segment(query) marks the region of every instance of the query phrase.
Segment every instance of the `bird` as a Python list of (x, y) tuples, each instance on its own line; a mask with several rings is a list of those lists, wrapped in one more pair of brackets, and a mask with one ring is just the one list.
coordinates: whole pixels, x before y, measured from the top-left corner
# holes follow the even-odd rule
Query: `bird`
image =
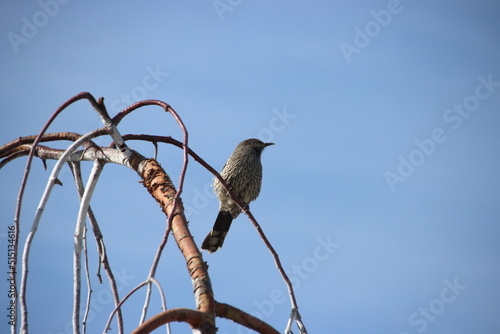
[[(265, 143), (258, 139), (250, 138), (239, 143), (225, 164), (220, 174), (237, 198), (248, 207), (249, 203), (255, 200), (260, 193), (262, 180), (262, 174), (261, 153), (267, 146), (274, 145), (274, 143)], [(213, 184), (214, 191), (220, 203), (218, 215), (212, 229), (205, 238), (202, 244), (202, 250), (207, 250), (209, 254), (214, 252), (221, 248), (233, 220), (238, 217), (242, 210), (238, 205), (230, 196), (228, 192), (215, 176)]]

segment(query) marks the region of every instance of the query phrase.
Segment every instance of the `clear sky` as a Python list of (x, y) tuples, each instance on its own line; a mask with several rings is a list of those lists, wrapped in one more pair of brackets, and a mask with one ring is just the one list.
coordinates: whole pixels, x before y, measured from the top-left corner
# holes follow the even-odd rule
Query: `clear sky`
[[(0, 143), (37, 133), (55, 109), (82, 90), (104, 99), (112, 116), (131, 103), (152, 97), (170, 103), (188, 126), (191, 148), (219, 171), (239, 141), (253, 137), (277, 143), (263, 151), (264, 178), (261, 196), (250, 206), (276, 250), (294, 283), (301, 314), (310, 333), (380, 334), (497, 333), (500, 326), (500, 218), (500, 162), (498, 158), (500, 139), (500, 3), (496, 1), (396, 1), (132, 1), (119, 2), (44, 0), (0, 3), (1, 102)], [(132, 170), (114, 165), (106, 166), (92, 202), (101, 227), (122, 296), (145, 279), (164, 230), (164, 216)], [(70, 333), (72, 294), (72, 245), (78, 208), (77, 195), (68, 169), (59, 177), (65, 186), (55, 188), (33, 244), (28, 287), (28, 306), (32, 333)], [(216, 299), (257, 315), (283, 332), (290, 309), (285, 287), (266, 248), (244, 215), (235, 221), (221, 251), (206, 255)], [(200, 244), (217, 216), (218, 204), (210, 189), (211, 175), (191, 160), (183, 196), (194, 240)], [(195, 307), (190, 280), (175, 242), (170, 238), (157, 275), (165, 290), (168, 307)], [(7, 228), (12, 224), (16, 197), (25, 162), (23, 157), (0, 170), (0, 233), (1, 277), (7, 277)], [(171, 116), (151, 106), (126, 118), (119, 127), (120, 133), (143, 133), (183, 137)], [(95, 242), (89, 234), (90, 271), (94, 302), (88, 333), (101, 333), (112, 306), (108, 283), (97, 284)], [(22, 246), (54, 162), (48, 162), (49, 172), (35, 160), (23, 208), (21, 228)], [(88, 132), (102, 125), (88, 103), (78, 102), (60, 117), (48, 131)], [(180, 150), (162, 144), (157, 158), (176, 182), (182, 161)], [(126, 332), (136, 327), (145, 295), (143, 289), (124, 306)], [(7, 332), (7, 283), (0, 280), (1, 333)], [(248, 333), (230, 322), (219, 320), (220, 334)], [(145, 156), (153, 156), (153, 145), (129, 143)], [(148, 316), (161, 310), (156, 291)], [(97, 141), (108, 146), (110, 137)], [(83, 170), (88, 175), (90, 163)]]

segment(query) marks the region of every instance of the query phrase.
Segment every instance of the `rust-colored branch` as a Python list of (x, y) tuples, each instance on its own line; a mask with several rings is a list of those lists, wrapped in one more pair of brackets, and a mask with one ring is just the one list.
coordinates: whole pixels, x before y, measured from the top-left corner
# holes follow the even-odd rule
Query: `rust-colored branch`
[(152, 159), (148, 159), (144, 164), (142, 173), (143, 183), (149, 192), (157, 201), (162, 209), (168, 217), (172, 217), (172, 221), (171, 226), (173, 235), (179, 248), (185, 257), (189, 273), (192, 280), (198, 311), (203, 312), (209, 316), (203, 321), (206, 322), (213, 328), (213, 333), (215, 333), (215, 303), (206, 264), (203, 260), (202, 256), (191, 235), (187, 226), (187, 221), (185, 217), (182, 203), (179, 199), (174, 209), (174, 199), (176, 195), (176, 191), (174, 186), (168, 175), (163, 170), (159, 163)]
[[(12, 153), (16, 147), (26, 144), (33, 144), (36, 139), (37, 139), (37, 135), (32, 135), (28, 136), (20, 137), (19, 138), (1, 146), (0, 147), (0, 159)], [(62, 140), (75, 141), (83, 135), (77, 133), (71, 132), (60, 132), (58, 133), (50, 133), (42, 135), (39, 141), (40, 142), (58, 141)], [(89, 141), (83, 146), (87, 147), (96, 145), (93, 141)]]
[[(135, 110), (145, 106), (152, 105), (156, 105), (162, 107), (165, 111), (169, 111), (169, 109), (171, 109), (170, 105), (162, 101), (156, 100), (142, 100), (131, 105), (126, 108), (118, 113), (118, 114), (114, 116), (112, 120), (113, 124), (118, 125), (123, 119), (125, 117)], [(175, 116), (177, 121), (177, 118), (174, 114), (174, 118)]]
[(227, 304), (216, 302), (216, 313), (217, 317), (229, 319), (239, 324), (255, 331), (261, 334), (279, 334), (279, 332), (269, 325), (263, 321), (239, 309)]
[(202, 312), (184, 308), (175, 308), (160, 313), (147, 320), (133, 331), (132, 330), (131, 334), (146, 334), (150, 333), (154, 330), (166, 324), (174, 321), (187, 323), (193, 328), (199, 328), (203, 327), (203, 324), (210, 322), (210, 318), (207, 314)]
[[(181, 308), (177, 308), (162, 312), (150, 318), (134, 330), (131, 334), (147, 334), (164, 325), (175, 321), (180, 322), (184, 322), (188, 324), (193, 328), (203, 328), (203, 324), (210, 321), (209, 316), (205, 313), (189, 309)], [(216, 313), (217, 317), (225, 318), (233, 321), (245, 327), (253, 330), (261, 334), (279, 334), (279, 332), (263, 321), (243, 311), (230, 305), (216, 302)]]

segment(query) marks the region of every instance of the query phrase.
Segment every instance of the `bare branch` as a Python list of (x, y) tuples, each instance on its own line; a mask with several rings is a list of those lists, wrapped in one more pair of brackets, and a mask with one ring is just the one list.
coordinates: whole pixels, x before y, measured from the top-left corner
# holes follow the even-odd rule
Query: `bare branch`
[[(33, 144), (38, 136), (36, 135), (30, 135), (32, 136), (19, 137), (19, 138), (1, 146), (0, 147), (0, 158), (4, 158), (7, 154), (11, 153), (18, 147), (27, 144)], [(81, 137), (81, 134), (76, 133), (72, 132), (61, 132), (59, 133), (53, 133), (43, 134), (38, 141), (39, 143), (44, 142), (59, 141), (63, 140), (74, 141)], [(92, 146), (98, 147), (93, 141), (89, 141), (83, 144), (85, 148)]]
[(91, 172), (83, 195), (81, 199), (80, 205), (74, 237), (74, 293), (73, 316), (73, 330), (75, 334), (80, 334), (80, 306), (81, 300), (80, 296), (81, 284), (81, 254), (83, 247), (83, 241), (85, 229), (86, 218), (88, 213), (88, 209), (96, 184), (103, 169), (104, 165), (100, 160), (95, 161)]
[(301, 316), (297, 308), (293, 309), (292, 309), (288, 324), (285, 330), (285, 334), (293, 334), (291, 328), (294, 319), (296, 323), (299, 330), (301, 334), (306, 334), (307, 332), (305, 326), (302, 321)]
[[(167, 223), (167, 227), (163, 237), (162, 241), (159, 246), (149, 273), (148, 278), (151, 280), (147, 288), (146, 296), (141, 317), (139, 323), (143, 323), (145, 321), (149, 304), (151, 293), (152, 287), (151, 285), (152, 281), (151, 279), (155, 276), (157, 267), (159, 263), (163, 250), (167, 242), (171, 229), (171, 225)], [(164, 310), (166, 310), (166, 306), (165, 304)]]
[(203, 312), (193, 310), (184, 308), (175, 308), (160, 313), (156, 315), (149, 319), (134, 330), (130, 334), (146, 334), (150, 333), (154, 330), (165, 324), (176, 321), (179, 322), (185, 322), (189, 324), (192, 328), (196, 329), (200, 329), (199, 332), (202, 333), (209, 333), (205, 329), (206, 324), (210, 321), (209, 315)]
[(150, 279), (141, 283), (135, 287), (126, 295), (124, 297), (116, 306), (114, 310), (111, 313), (109, 317), (104, 330), (103, 333), (107, 333), (106, 332), (111, 329), (109, 327), (114, 316), (114, 314), (120, 311), (121, 307), (126, 301), (129, 297), (130, 297), (141, 288), (146, 285), (153, 283), (157, 286), (158, 290), (159, 290), (162, 301), (162, 305), (166, 310), (166, 303), (163, 290), (161, 286), (157, 280), (153, 278)]
[(162, 101), (156, 100), (144, 100), (135, 103), (121, 111), (115, 116), (114, 116), (112, 120), (113, 124), (118, 125), (123, 119), (125, 117), (135, 110), (145, 106), (152, 105), (156, 105), (162, 107), (166, 112), (170, 107), (171, 109), (170, 105)]
[[(142, 324), (131, 333), (134, 334), (146, 334), (150, 333), (161, 326), (175, 321), (180, 322), (184, 322), (188, 324), (193, 328), (200, 328), (204, 322), (208, 321), (206, 313), (198, 312), (193, 310), (180, 308), (165, 311), (154, 316)], [(263, 321), (243, 311), (230, 305), (216, 302), (216, 315), (219, 317), (228, 319), (257, 332), (261, 334), (278, 334), (280, 333)]]
[[(153, 277), (150, 278), (150, 279), (156, 286), (159, 291), (162, 303), (162, 310), (165, 311), (167, 310), (166, 300), (164, 292), (162, 287), (160, 283)], [(167, 334), (170, 334), (171, 330), (170, 327), (170, 323), (166, 324), (167, 330)], [(148, 285), (148, 289), (149, 287), (151, 285)]]
[[(88, 212), (88, 216), (96, 242), (99, 259), (97, 271), (97, 275), (100, 283), (103, 283), (100, 274), (100, 266), (102, 265), (110, 283), (111, 292), (116, 306), (120, 302), (116, 281), (107, 257), (104, 241), (98, 224), (91, 207), (89, 205)], [(84, 187), (81, 174), (80, 164), (77, 162), (71, 162), (70, 164), (75, 180), (76, 187), (78, 191), (80, 200), (84, 192)], [(123, 319), (121, 309), (117, 310), (118, 333), (123, 333)]]
[(104, 334), (108, 332), (110, 329), (110, 325), (115, 313), (119, 311), (126, 300), (142, 287), (148, 284), (150, 282), (148, 281), (144, 281), (131, 290), (127, 295), (125, 295), (123, 299), (116, 305), (115, 309), (111, 312), (103, 332)]
[[(274, 248), (269, 241), (263, 231), (261, 227), (253, 215), (249, 210), (245, 212), (251, 221), (268, 249), (272, 255), (276, 266), (287, 286), (288, 292), (290, 297), (292, 308), (291, 316), (291, 320), (295, 319), (298, 325), (301, 334), (308, 334), (303, 323), (302, 323), (299, 311), (292, 284), (282, 265), (278, 255)], [(290, 326), (287, 325), (287, 331), (284, 332), (288, 334), (291, 333)]]
[(157, 162), (153, 160), (148, 160), (144, 166), (143, 175), (143, 183), (150, 193), (157, 201), (162, 209), (172, 221), (172, 232), (177, 243), (187, 262), (188, 270), (191, 276), (198, 310), (210, 316), (207, 321), (209, 321), (208, 326), (211, 326), (213, 330), (206, 333), (215, 333), (214, 317), (215, 315), (215, 304), (206, 265), (199, 250), (194, 241), (187, 227), (187, 223), (181, 201), (179, 200), (177, 207), (173, 205), (176, 194), (175, 188), (168, 176)]
[(91, 298), (93, 290), (92, 291), (92, 286), (90, 276), (89, 266), (88, 259), (88, 252), (87, 233), (87, 229), (85, 229), (84, 234), (84, 241), (83, 245), (84, 253), (84, 262), (85, 274), (87, 285), (87, 298), (86, 302), (85, 311), (82, 322), (82, 330), (83, 334), (87, 333), (86, 332), (86, 325), (91, 304)]
[(227, 304), (216, 302), (217, 316), (223, 318), (229, 319), (241, 325), (258, 332), (262, 334), (279, 334), (279, 332), (266, 323), (259, 319), (239, 309)]

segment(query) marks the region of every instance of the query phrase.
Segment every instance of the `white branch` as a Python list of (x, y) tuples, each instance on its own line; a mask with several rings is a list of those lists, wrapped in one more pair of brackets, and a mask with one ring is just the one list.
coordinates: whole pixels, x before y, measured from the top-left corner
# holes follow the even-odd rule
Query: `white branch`
[(307, 334), (307, 331), (301, 319), (301, 316), (298, 310), (298, 308), (292, 308), (292, 309), (289, 320), (288, 319), (287, 325), (285, 330), (285, 334), (292, 334), (292, 329), (291, 329), (293, 321), (294, 319), (296, 323), (300, 333), (303, 334)]
[(96, 184), (103, 169), (104, 163), (100, 160), (95, 161), (91, 172), (83, 195), (81, 199), (74, 239), (74, 294), (73, 317), (73, 330), (75, 334), (80, 334), (80, 306), (81, 274), (81, 254), (83, 247), (83, 239), (85, 231), (85, 224), (89, 206)]
[[(165, 311), (167, 310), (166, 300), (164, 292), (160, 283), (153, 277), (151, 277), (150, 280), (152, 282), (156, 285), (159, 291), (162, 303), (162, 310)], [(167, 323), (166, 326), (166, 333), (169, 334), (171, 333), (170, 323)], [(148, 289), (149, 287), (151, 285), (148, 285)]]

